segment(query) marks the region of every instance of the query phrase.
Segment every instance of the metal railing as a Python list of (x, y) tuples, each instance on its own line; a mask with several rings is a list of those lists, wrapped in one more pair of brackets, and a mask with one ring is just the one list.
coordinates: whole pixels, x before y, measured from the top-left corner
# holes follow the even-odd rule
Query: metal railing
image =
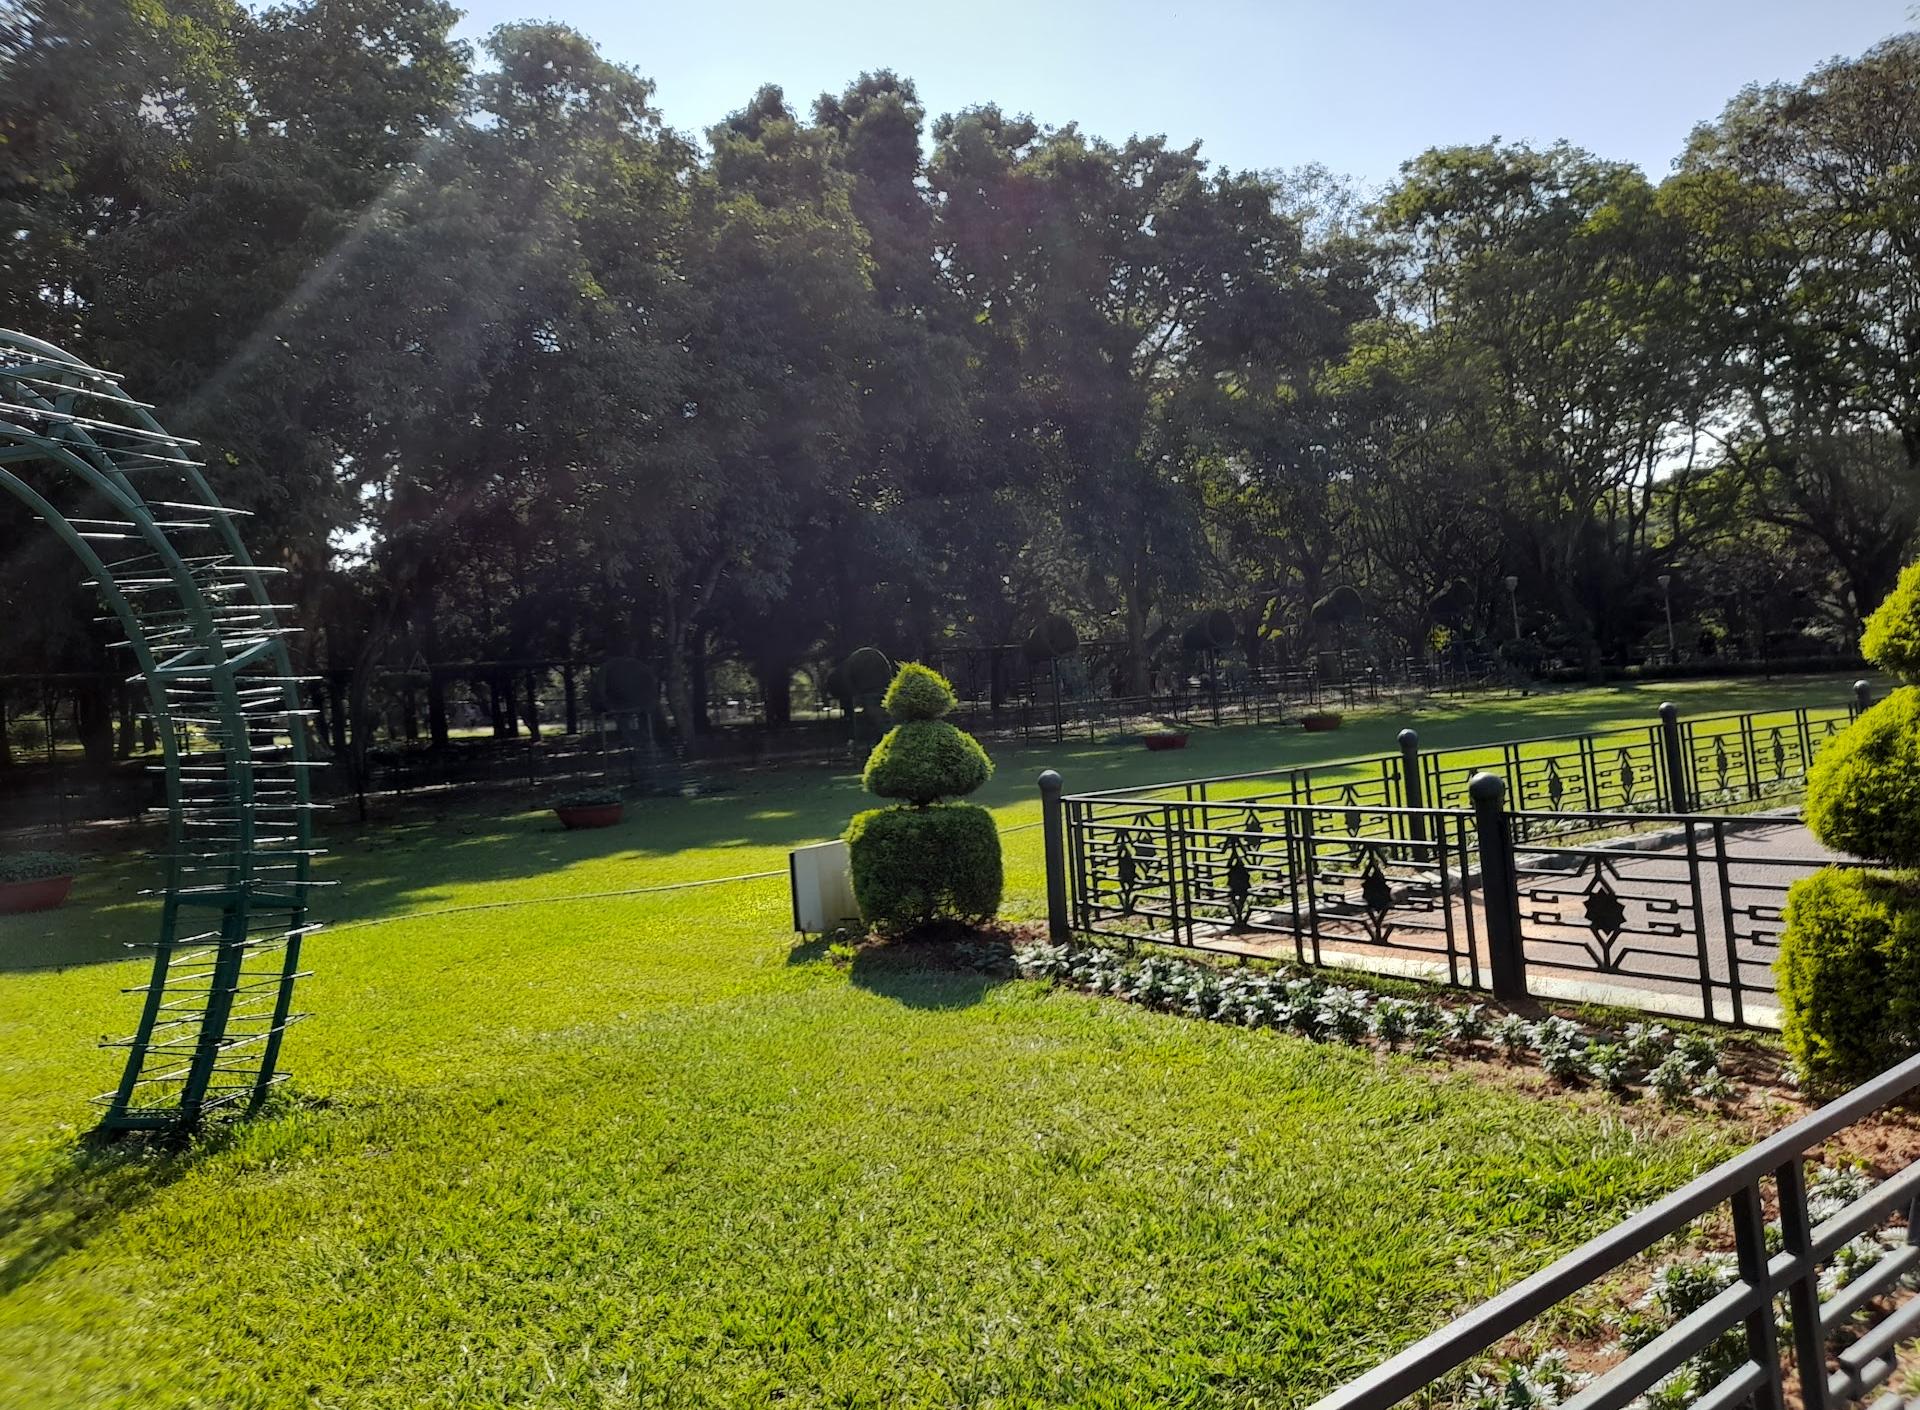
[(1465, 813), (1393, 807), (1236, 800), (1233, 804), (1100, 802), (1076, 798), (1064, 800), (1063, 819), (1069, 909), (1075, 931), (1117, 939), (1201, 947), (1325, 966), (1356, 946), (1405, 952), (1412, 959), (1430, 961), (1436, 977), (1471, 989), (1482, 986), (1476, 912), (1468, 899), (1474, 856), (1471, 819)]
[[(1731, 1221), (1737, 1274), (1731, 1286), (1593, 1379), (1561, 1410), (1620, 1410), (1723, 1338), (1743, 1333), (1744, 1345), (1734, 1366), (1694, 1399), (1696, 1410), (1783, 1410), (1790, 1382), (1803, 1410), (1829, 1410), (1864, 1398), (1893, 1377), (1899, 1344), (1920, 1332), (1920, 1298), (1895, 1302), (1905, 1279), (1920, 1267), (1920, 1163), (1900, 1170), (1815, 1225), (1808, 1206), (1807, 1161), (1824, 1143), (1920, 1086), (1920, 1057), (1915, 1057), (1742, 1153), (1320, 1400), (1313, 1410), (1387, 1410), (1434, 1387), (1559, 1305), (1592, 1287), (1705, 1217)], [(1905, 1236), (1833, 1295), (1823, 1297), (1820, 1272), (1842, 1248), (1886, 1225), (1894, 1214), (1905, 1215)], [(1769, 1230), (1765, 1212), (1770, 1204), (1778, 1211), (1777, 1230)]]
[(1571, 823), (1594, 831), (1621, 824), (1621, 815), (1509, 814), (1517, 905), (1517, 938), (1526, 974), (1557, 973), (1620, 981), (1648, 993), (1697, 994), (1700, 1018), (1746, 1025), (1751, 1000), (1774, 1001), (1773, 965), (1784, 923), (1784, 904), (1792, 883), (1824, 867), (1862, 865), (1809, 849), (1796, 852), (1783, 845), (1783, 834), (1798, 833), (1797, 825), (1778, 818), (1691, 814), (1640, 814), (1633, 820), (1650, 830), (1618, 840), (1579, 844), (1553, 835), (1549, 827)]
[(1669, 706), (1656, 726), (1422, 753), (1412, 731), (1403, 731), (1401, 755), (1066, 796), (1056, 775), (1042, 776), (1049, 834), (1049, 912), (1052, 931), (1402, 974), (1521, 1000), (1531, 995), (1590, 998), (1738, 1025), (1772, 1021), (1773, 969), (1788, 886), (1834, 859), (1781, 835), (1795, 826), (1775, 816), (1688, 812), (1700, 758), (1712, 759), (1713, 798), (1758, 803), (1800, 784), (1818, 751), (1865, 702), (1863, 686), (1850, 706), (1678, 720)]
[(1663, 705), (1655, 722), (1603, 730), (1551, 734), (1485, 744), (1423, 749), (1414, 730), (1400, 732), (1400, 752), (1075, 795), (1103, 799), (1180, 799), (1190, 802), (1260, 799), (1305, 802), (1343, 801), (1392, 806), (1466, 807), (1466, 784), (1476, 773), (1489, 772), (1501, 778), (1513, 808), (1538, 813), (1619, 812), (1684, 813), (1704, 804), (1723, 808), (1788, 795), (1804, 785), (1807, 770), (1823, 746), (1870, 703), (1868, 685), (1860, 680), (1844, 704), (1798, 707), (1682, 719), (1673, 705)]

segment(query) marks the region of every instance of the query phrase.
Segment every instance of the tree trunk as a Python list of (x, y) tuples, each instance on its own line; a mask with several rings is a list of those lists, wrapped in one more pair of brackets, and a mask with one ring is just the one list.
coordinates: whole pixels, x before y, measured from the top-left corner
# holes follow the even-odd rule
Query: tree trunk
[(347, 758), (349, 751), (349, 729), (347, 700), (348, 682), (339, 670), (329, 671), (327, 684), (331, 703), (332, 747), (336, 758)]
[(578, 712), (575, 673), (573, 665), (570, 660), (563, 668), (566, 732), (568, 736), (577, 736), (579, 732)]
[(105, 681), (88, 681), (75, 690), (75, 724), (88, 766), (101, 771), (111, 764), (113, 756), (113, 707), (109, 687)]
[(519, 719), (518, 702), (515, 696), (513, 676), (510, 672), (500, 674), (495, 683), (495, 690), (505, 728), (505, 736), (510, 739), (517, 739), (519, 735)]
[(133, 752), (135, 740), (133, 692), (129, 684), (122, 682), (117, 686), (119, 721), (119, 731), (115, 758), (122, 760), (128, 759)]
[(792, 724), (792, 662), (784, 661), (762, 661), (757, 663), (756, 674), (762, 694), (765, 724), (770, 728), (781, 728)]
[(529, 671), (526, 680), (525, 718), (527, 723), (529, 737), (536, 741), (540, 739), (539, 711), (537, 694), (538, 672)]
[(711, 731), (710, 708), (710, 688), (707, 632), (701, 628), (695, 628), (691, 656), (691, 688), (694, 721), (696, 732), (703, 734)]
[(349, 747), (344, 751), (355, 798), (358, 820), (364, 823), (368, 816), (369, 757), (374, 723), (370, 702), (370, 691), (377, 664), (383, 655), (392, 632), (397, 611), (397, 598), (391, 598), (376, 613), (356, 655), (349, 677), (346, 699), (350, 722)]
[(684, 646), (678, 643), (671, 643), (667, 655), (666, 683), (668, 702), (676, 738), (683, 747), (692, 745), (694, 737), (694, 708), (689, 669)]
[(1129, 580), (1126, 595), (1126, 617), (1125, 621), (1128, 662), (1128, 692), (1135, 697), (1149, 694), (1148, 664), (1145, 651), (1146, 615), (1139, 579), (1136, 575)]

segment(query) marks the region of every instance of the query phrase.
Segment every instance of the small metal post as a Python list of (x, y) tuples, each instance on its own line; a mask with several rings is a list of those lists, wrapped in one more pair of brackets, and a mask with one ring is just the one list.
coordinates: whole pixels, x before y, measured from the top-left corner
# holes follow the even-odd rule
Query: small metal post
[(1481, 771), (1470, 779), (1467, 790), (1475, 811), (1481, 866), (1481, 881), (1490, 959), (1490, 976), (1495, 997), (1508, 1004), (1528, 998), (1520, 925), (1518, 881), (1508, 817), (1504, 809), (1505, 783), (1499, 776)]
[(1687, 788), (1685, 762), (1679, 725), (1677, 707), (1673, 702), (1664, 702), (1659, 707), (1658, 713), (1661, 723), (1661, 734), (1667, 779), (1668, 803), (1671, 811), (1677, 813), (1692, 812)]
[[(1401, 753), (1401, 794), (1405, 807), (1416, 810), (1424, 808), (1420, 769), (1419, 742), (1417, 731), (1409, 727), (1400, 731), (1397, 737)], [(1408, 815), (1407, 836), (1415, 841), (1427, 841), (1427, 820), (1424, 813), (1416, 812)]]
[(1863, 678), (1853, 683), (1852, 690), (1855, 716), (1865, 713), (1872, 705), (1870, 683)]
[(1049, 937), (1056, 942), (1065, 942), (1071, 933), (1068, 910), (1063, 807), (1063, 778), (1057, 771), (1049, 769), (1039, 774), (1038, 783), (1042, 801), (1042, 825), (1045, 862)]

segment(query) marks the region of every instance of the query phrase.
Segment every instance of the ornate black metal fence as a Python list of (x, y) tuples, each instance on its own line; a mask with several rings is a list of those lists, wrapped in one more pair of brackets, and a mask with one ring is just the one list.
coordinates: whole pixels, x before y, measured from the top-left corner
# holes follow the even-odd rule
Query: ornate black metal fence
[(1865, 701), (1863, 687), (1848, 706), (1681, 720), (1666, 706), (1657, 725), (1464, 749), (1421, 751), (1411, 730), (1401, 734), (1402, 754), (1159, 786), (1057, 797), (1057, 776), (1042, 786), (1049, 799), (1049, 908), (1054, 931), (1410, 975), (1497, 993), (1600, 999), (1737, 1024), (1774, 1021), (1772, 967), (1788, 885), (1830, 861), (1790, 819), (1685, 810), (1697, 795), (1725, 803), (1760, 803), (1802, 787), (1811, 761)]
[[(1579, 844), (1561, 838), (1515, 844), (1516, 932), (1527, 976), (1567, 975), (1618, 983), (1651, 996), (1686, 996), (1697, 1001), (1699, 1017), (1747, 1025), (1755, 1002), (1770, 1008), (1775, 996), (1772, 968), (1780, 936), (1786, 892), (1793, 882), (1825, 865), (1856, 863), (1830, 857), (1813, 845), (1796, 822), (1775, 817), (1696, 815), (1640, 815), (1641, 833)], [(1540, 838), (1554, 825), (1573, 823), (1593, 830), (1620, 825), (1620, 814), (1508, 814), (1511, 834)]]
[[(1920, 1087), (1920, 1057), (1915, 1057), (1722, 1165), (1319, 1401), (1313, 1410), (1385, 1410), (1410, 1399), (1446, 1401), (1435, 1386), (1533, 1322), (1703, 1219), (1730, 1222), (1737, 1274), (1730, 1286), (1646, 1344), (1606, 1369), (1564, 1404), (1564, 1410), (1621, 1410), (1711, 1346), (1735, 1337), (1741, 1344), (1730, 1368), (1693, 1401), (1699, 1407), (1783, 1410), (1790, 1384), (1803, 1410), (1824, 1410), (1864, 1399), (1894, 1376), (1898, 1349), (1920, 1330), (1920, 1299), (1901, 1299), (1902, 1282), (1920, 1267), (1920, 1165), (1909, 1165), (1814, 1223), (1808, 1200), (1807, 1158), (1848, 1128)], [(1871, 1261), (1840, 1288), (1823, 1289), (1822, 1270), (1897, 1217), (1906, 1221), (1901, 1235), (1867, 1244)], [(1767, 1227), (1768, 1205), (1778, 1210), (1777, 1230)]]
[(1481, 985), (1475, 914), (1467, 899), (1474, 854), (1466, 813), (1363, 805), (1343, 799), (1324, 804), (1237, 800), (1230, 804), (1106, 801), (1076, 797), (1065, 802), (1065, 833), (1073, 926), (1085, 933), (1330, 965), (1357, 947), (1404, 952), (1416, 971), (1472, 988)]

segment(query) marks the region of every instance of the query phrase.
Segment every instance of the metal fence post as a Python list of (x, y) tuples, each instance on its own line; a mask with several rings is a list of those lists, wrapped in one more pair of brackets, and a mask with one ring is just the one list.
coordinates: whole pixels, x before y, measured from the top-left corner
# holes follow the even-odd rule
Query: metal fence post
[(1469, 780), (1468, 793), (1474, 807), (1481, 864), (1481, 882), (1489, 950), (1491, 982), (1495, 996), (1503, 1002), (1520, 1002), (1528, 998), (1521, 936), (1517, 872), (1508, 815), (1504, 808), (1505, 783), (1499, 776), (1481, 771)]
[(1692, 811), (1688, 792), (1686, 770), (1677, 707), (1673, 702), (1664, 702), (1658, 708), (1667, 782), (1669, 810), (1676, 813), (1687, 813)]
[[(1406, 728), (1399, 732), (1401, 787), (1403, 804), (1410, 809), (1424, 809), (1420, 769), (1419, 738), (1416, 729)], [(1414, 841), (1427, 841), (1427, 819), (1423, 813), (1415, 812), (1407, 816), (1408, 838)]]
[(1056, 942), (1063, 942), (1070, 938), (1064, 831), (1063, 778), (1057, 771), (1049, 769), (1039, 774), (1038, 785), (1041, 794), (1049, 937)]
[(1855, 716), (1865, 713), (1872, 704), (1870, 683), (1864, 679), (1860, 679), (1853, 682), (1852, 691)]

